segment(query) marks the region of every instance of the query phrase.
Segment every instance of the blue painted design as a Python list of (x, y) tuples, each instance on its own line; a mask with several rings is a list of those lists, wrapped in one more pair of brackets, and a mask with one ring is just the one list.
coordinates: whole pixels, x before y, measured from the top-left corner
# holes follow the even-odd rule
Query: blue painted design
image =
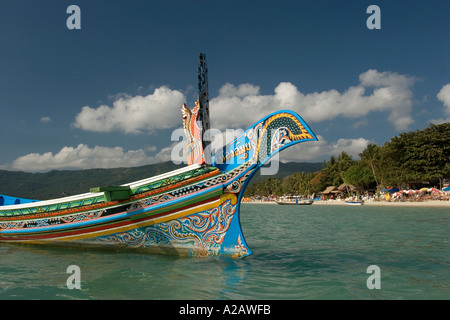
[(194, 256), (208, 256), (222, 254), (238, 257), (249, 255), (251, 252), (244, 240), (239, 223), (236, 196), (227, 196), (231, 198), (224, 201), (217, 207), (166, 222), (139, 228), (129, 231), (116, 233), (111, 235), (97, 237), (98, 240), (114, 245), (127, 247), (142, 248), (163, 247), (185, 251)]
[(36, 202), (40, 201), (38, 200), (28, 199), (24, 198), (12, 197), (13, 196), (0, 195), (0, 206), (4, 206), (22, 204)]
[(294, 112), (287, 110), (283, 110), (272, 113), (253, 125), (248, 129), (239, 137), (216, 152), (213, 158), (213, 165), (219, 168), (223, 173), (234, 169), (248, 162), (254, 162), (259, 168), (275, 154), (288, 147), (301, 142), (318, 140), (314, 133), (299, 115)]

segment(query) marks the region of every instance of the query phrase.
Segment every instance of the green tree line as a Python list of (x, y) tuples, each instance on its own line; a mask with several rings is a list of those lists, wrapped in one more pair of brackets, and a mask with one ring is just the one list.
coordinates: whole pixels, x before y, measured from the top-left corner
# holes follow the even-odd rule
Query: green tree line
[(439, 187), (441, 179), (450, 179), (450, 123), (444, 123), (439, 125), (432, 124), (423, 130), (403, 133), (392, 138), (381, 147), (371, 142), (359, 155), (360, 159), (356, 160), (344, 151), (337, 156), (331, 156), (321, 171), (313, 173), (302, 172), (293, 174), (283, 178), (268, 178), (261, 182), (249, 186), (246, 191), (245, 196), (259, 195), (263, 196), (293, 194), (302, 195), (317, 194), (329, 186), (339, 186), (344, 183), (355, 186), (358, 192), (362, 193), (369, 189), (381, 189), (393, 186), (400, 186), (404, 184), (420, 184), (426, 182)]

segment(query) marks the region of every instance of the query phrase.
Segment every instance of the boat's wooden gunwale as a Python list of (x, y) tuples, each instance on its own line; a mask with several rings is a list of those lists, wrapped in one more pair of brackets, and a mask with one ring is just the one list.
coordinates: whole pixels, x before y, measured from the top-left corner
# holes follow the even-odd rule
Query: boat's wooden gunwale
[[(65, 215), (70, 215), (94, 210), (105, 209), (116, 206), (134, 202), (147, 197), (156, 195), (179, 188), (183, 188), (190, 184), (197, 183), (215, 176), (220, 175), (220, 170), (216, 169), (201, 175), (197, 175), (191, 178), (177, 182), (179, 183), (168, 184), (158, 188), (140, 193), (135, 193), (125, 200), (117, 200), (106, 202), (102, 199), (100, 202), (95, 200), (100, 197), (104, 198), (102, 192), (97, 194), (89, 193), (95, 196), (83, 200), (88, 201), (91, 203), (85, 205), (81, 204), (77, 206), (61, 209), (50, 210), (51, 208), (43, 202), (32, 203), (35, 205), (28, 204), (24, 205), (21, 209), (18, 205), (12, 206), (2, 207), (0, 211), (0, 221), (26, 220), (60, 216)], [(24, 213), (20, 214), (21, 210), (26, 210), (25, 206), (30, 210), (34, 209), (35, 212), (29, 213)], [(2, 215), (1, 214), (10, 211), (17, 212), (16, 214)], [(168, 178), (177, 175), (167, 175)], [(193, 171), (200, 169), (197, 166)], [(156, 178), (153, 182), (159, 181)], [(190, 171), (185, 171), (182, 173), (189, 172)], [(60, 198), (64, 200), (68, 198)]]

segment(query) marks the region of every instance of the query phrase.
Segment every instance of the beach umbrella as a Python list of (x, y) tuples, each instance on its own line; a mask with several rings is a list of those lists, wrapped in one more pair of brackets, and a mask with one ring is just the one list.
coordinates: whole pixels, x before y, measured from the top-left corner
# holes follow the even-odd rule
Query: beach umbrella
[(443, 191), (450, 191), (450, 186), (443, 188)]
[(427, 191), (435, 193), (439, 193), (440, 191), (438, 189), (434, 188), (431, 188)]
[(420, 191), (422, 192), (426, 192), (429, 190), (426, 188), (421, 188)]
[(398, 197), (402, 196), (402, 193), (398, 192), (396, 192), (391, 195), (394, 197)]

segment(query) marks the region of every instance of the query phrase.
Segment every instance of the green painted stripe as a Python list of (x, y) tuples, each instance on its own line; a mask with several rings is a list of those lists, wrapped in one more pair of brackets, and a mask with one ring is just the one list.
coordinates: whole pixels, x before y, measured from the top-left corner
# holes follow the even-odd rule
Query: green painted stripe
[(178, 209), (186, 206), (212, 198), (216, 196), (220, 196), (223, 192), (223, 188), (218, 188), (220, 189), (214, 190), (201, 196), (178, 203), (162, 208), (154, 210), (152, 210), (130, 217), (130, 220), (134, 220), (159, 214), (172, 210)]
[[(105, 202), (105, 197), (103, 195), (70, 202), (66, 202), (45, 206), (38, 206), (30, 208), (6, 210), (0, 210), (0, 217), (4, 216), (8, 217), (13, 216), (19, 216), (43, 213), (47, 213), (53, 211), (68, 209)], [(190, 171), (174, 176), (159, 180), (133, 189), (130, 193), (137, 194), (147, 192), (152, 190), (188, 179), (197, 177), (217, 169), (214, 167), (209, 167), (205, 168), (201, 168)], [(211, 177), (208, 177), (195, 182), (196, 184), (215, 177), (215, 176)], [(155, 196), (168, 191), (163, 189), (162, 191), (154, 194), (151, 196)], [(138, 191), (141, 189), (145, 189), (147, 190)], [(217, 175), (221, 175), (219, 171)], [(159, 187), (155, 185), (159, 183)], [(187, 185), (183, 187), (189, 186)]]
[(61, 233), (68, 232), (76, 230), (83, 230), (89, 233), (89, 229), (98, 227), (101, 225), (106, 227), (113, 224), (126, 220), (134, 220), (142, 218), (149, 217), (169, 211), (188, 206), (197, 202), (203, 201), (220, 195), (223, 193), (223, 188), (219, 188), (198, 197), (195, 197), (192, 199), (184, 201), (155, 210), (151, 210), (147, 212), (130, 217), (124, 217), (120, 219), (114, 220), (108, 222), (104, 222), (100, 224), (95, 224), (83, 227), (81, 226), (54, 231), (44, 231), (42, 232), (29, 230), (31, 231), (28, 233), (22, 233), (19, 235), (7, 235), (10, 236), (15, 236), (19, 241), (22, 236), (45, 235), (49, 235), (54, 234), (55, 236)]

